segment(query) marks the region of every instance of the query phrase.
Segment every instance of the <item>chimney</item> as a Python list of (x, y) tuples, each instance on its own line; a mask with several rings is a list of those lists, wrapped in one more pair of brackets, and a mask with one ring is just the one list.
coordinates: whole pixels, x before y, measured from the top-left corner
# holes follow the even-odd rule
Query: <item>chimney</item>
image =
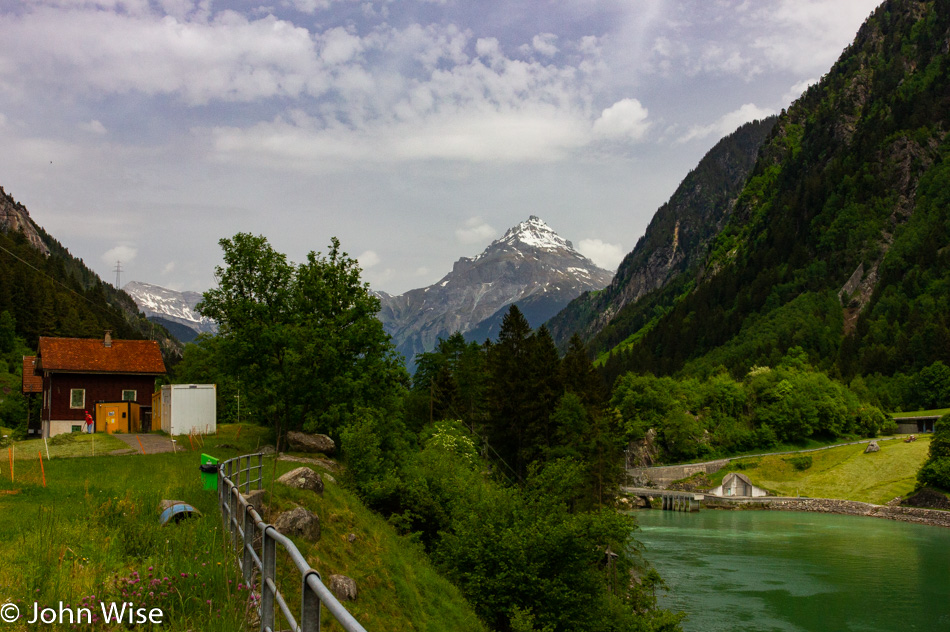
[(103, 343), (105, 348), (111, 348), (112, 344), (111, 330), (105, 330), (104, 341)]

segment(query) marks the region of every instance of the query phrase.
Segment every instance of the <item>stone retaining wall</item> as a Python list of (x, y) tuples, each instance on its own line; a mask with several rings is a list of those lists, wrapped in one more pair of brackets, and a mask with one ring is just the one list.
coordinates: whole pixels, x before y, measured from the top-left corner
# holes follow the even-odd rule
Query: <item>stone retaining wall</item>
[(707, 496), (704, 505), (711, 508), (734, 508), (738, 505), (747, 508), (770, 510), (801, 511), (875, 517), (933, 526), (950, 527), (950, 511), (945, 511), (908, 507), (876, 505), (854, 501), (827, 499), (797, 498), (784, 498), (780, 497), (751, 500), (726, 500)]
[(683, 479), (698, 473), (711, 474), (718, 471), (728, 463), (730, 459), (723, 459), (706, 463), (654, 467), (646, 468), (631, 468), (627, 470), (629, 480), (636, 486), (645, 486), (651, 484), (663, 489), (673, 482)]

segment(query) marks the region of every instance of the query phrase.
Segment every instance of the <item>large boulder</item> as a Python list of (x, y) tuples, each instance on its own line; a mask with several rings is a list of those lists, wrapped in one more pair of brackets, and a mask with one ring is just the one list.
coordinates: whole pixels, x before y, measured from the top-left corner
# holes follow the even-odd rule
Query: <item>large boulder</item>
[(287, 434), (287, 440), (291, 451), (314, 453), (320, 453), (329, 455), (335, 453), (335, 442), (328, 436), (321, 434), (307, 434), (302, 432), (292, 431)]
[(320, 474), (307, 467), (300, 467), (286, 473), (278, 478), (277, 482), (293, 488), (307, 490), (322, 494), (324, 490), (324, 483)]
[(291, 535), (300, 536), (312, 541), (320, 540), (320, 525), (318, 516), (302, 507), (295, 507), (294, 509), (280, 514), (274, 522), (274, 527), (284, 535)]
[(865, 454), (872, 453), (880, 451), (880, 447), (876, 441), (872, 439), (869, 443), (864, 452)]
[(354, 601), (357, 597), (357, 589), (355, 581), (351, 578), (343, 575), (331, 575), (329, 579), (329, 588), (339, 601)]

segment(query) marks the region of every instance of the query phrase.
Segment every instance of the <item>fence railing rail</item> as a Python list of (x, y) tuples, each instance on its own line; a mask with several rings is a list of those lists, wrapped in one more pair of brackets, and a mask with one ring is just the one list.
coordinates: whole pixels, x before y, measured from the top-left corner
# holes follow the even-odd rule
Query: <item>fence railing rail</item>
[[(252, 585), (258, 578), (260, 583), (260, 598), (258, 605), (261, 632), (276, 632), (277, 609), (293, 632), (319, 632), (321, 624), (321, 611), (324, 607), (342, 626), (346, 632), (366, 632), (323, 583), (319, 573), (310, 566), (291, 540), (279, 532), (273, 525), (267, 524), (243, 496), (254, 489), (263, 490), (263, 453), (241, 456), (222, 462), (219, 467), (218, 478), (219, 503), (226, 528), (230, 531), (233, 545), (242, 547), (238, 560), (245, 582)], [(277, 585), (277, 555), (281, 548), (300, 572), (299, 586), (295, 581), (295, 591), (302, 596), (298, 621)]]

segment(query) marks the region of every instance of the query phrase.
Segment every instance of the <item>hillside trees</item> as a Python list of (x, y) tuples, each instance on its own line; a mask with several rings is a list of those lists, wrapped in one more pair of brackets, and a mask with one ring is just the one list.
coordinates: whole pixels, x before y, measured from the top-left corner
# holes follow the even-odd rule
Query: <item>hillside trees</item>
[(810, 438), (833, 438), (849, 435), (874, 436), (885, 427), (886, 419), (879, 409), (862, 401), (853, 391), (809, 365), (804, 350), (793, 347), (775, 368), (755, 367), (739, 382), (723, 370), (704, 379), (661, 377), (629, 373), (618, 379), (610, 402), (622, 417), (627, 441), (642, 439), (648, 429), (654, 429), (667, 460), (684, 460), (774, 447), (777, 442), (800, 443)]
[(390, 405), (405, 377), (380, 322), (374, 317), (380, 305), (360, 280), (358, 263), (340, 250), (339, 240), (333, 238), (327, 255), (311, 252), (304, 263), (295, 266), (271, 246), (264, 237), (242, 233), (220, 241), (225, 265), (215, 268), (219, 286), (205, 293), (197, 311), (219, 322), (221, 357), (228, 373), (248, 385), (245, 395), (261, 416), (281, 433), (297, 429), (325, 432), (337, 436), (355, 410), (362, 406), (371, 408)]
[(921, 486), (934, 486), (950, 492), (950, 413), (940, 418), (935, 424), (934, 433), (929, 449), (928, 459), (918, 473), (918, 481)]
[[(905, 409), (947, 405), (946, 401), (927, 402), (921, 391), (894, 395), (899, 381), (916, 379), (937, 361), (950, 365), (950, 193), (950, 140), (946, 134), (950, 55), (944, 45), (950, 32), (950, 9), (946, 3), (890, 2), (872, 15), (832, 69), (779, 117), (725, 223), (701, 261), (662, 288), (626, 305), (591, 343), (596, 352), (606, 354), (619, 345), (627, 348), (607, 361), (611, 380), (628, 370), (665, 376), (682, 372), (705, 377), (722, 364), (739, 380), (755, 365), (773, 365), (789, 347), (802, 346), (813, 365), (847, 380), (862, 376), (865, 389), (886, 388), (878, 397)], [(696, 282), (688, 292), (672, 292), (672, 286)]]

